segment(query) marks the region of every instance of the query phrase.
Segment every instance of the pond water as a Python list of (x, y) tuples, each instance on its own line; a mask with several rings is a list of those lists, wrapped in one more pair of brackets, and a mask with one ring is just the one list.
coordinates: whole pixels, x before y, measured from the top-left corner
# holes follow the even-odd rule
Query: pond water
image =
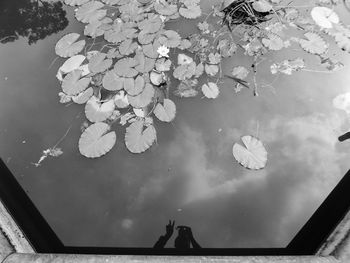
[[(177, 115), (171, 125), (155, 121), (158, 142), (146, 152), (138, 155), (130, 153), (124, 145), (124, 128), (117, 128), (117, 145), (106, 155), (97, 159), (88, 159), (79, 154), (78, 145), (82, 125), (85, 120), (83, 106), (74, 104), (66, 106), (60, 103), (57, 95), (61, 88), (55, 76), (64, 59), (60, 58), (50, 67), (51, 62), (56, 58), (54, 50), (55, 44), (63, 35), (72, 32), (82, 33), (83, 25), (75, 20), (73, 7), (62, 6), (69, 23), (51, 31), (53, 34), (29, 44), (28, 35), (21, 35), (17, 40), (0, 44), (0, 155), (45, 218), (65, 245), (78, 246), (151, 247), (164, 232), (169, 219), (175, 220), (177, 225), (190, 225), (198, 243), (206, 248), (277, 247), (286, 246), (349, 169), (350, 145), (348, 141), (341, 143), (336, 138), (350, 129), (350, 122), (347, 113), (333, 107), (332, 101), (338, 95), (350, 91), (350, 54), (337, 52), (334, 56), (339, 57), (345, 66), (342, 70), (328, 74), (303, 71), (289, 75), (281, 75), (271, 87), (260, 88), (258, 97), (253, 96), (252, 90), (244, 89), (240, 93), (235, 93), (229, 80), (220, 85), (220, 96), (214, 100), (203, 98), (179, 98), (170, 94), (177, 107)], [(257, 136), (264, 144), (268, 152), (268, 162), (266, 168), (258, 171), (247, 170), (236, 162), (232, 155), (232, 146), (245, 134)], [(70, 127), (69, 133), (60, 144), (64, 154), (56, 158), (49, 158), (38, 167), (31, 164), (38, 161), (43, 150), (53, 146)], [(309, 62), (308, 67), (319, 69), (314, 57), (302, 51), (288, 50), (268, 58), (278, 61), (292, 57), (302, 57)], [(250, 57), (236, 56), (223, 62), (223, 71), (229, 73), (233, 66), (245, 65), (248, 69), (252, 62)], [(274, 79), (267, 64), (261, 68), (258, 78), (259, 83), (271, 83)], [(185, 28), (181, 33), (186, 34), (195, 29), (196, 23), (182, 22), (168, 25), (173, 28)], [(12, 6), (11, 1), (3, 1), (1, 9)], [(173, 247), (174, 237), (168, 243), (167, 247)], [(205, 10), (211, 1), (202, 4)], [(6, 28), (2, 20), (0, 29)], [(348, 15), (345, 10), (338, 10), (343, 14)]]

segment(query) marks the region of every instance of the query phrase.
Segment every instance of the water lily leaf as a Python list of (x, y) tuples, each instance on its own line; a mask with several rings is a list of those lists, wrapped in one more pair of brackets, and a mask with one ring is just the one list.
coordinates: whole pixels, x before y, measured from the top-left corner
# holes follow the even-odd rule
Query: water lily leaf
[(124, 79), (120, 77), (116, 74), (114, 70), (109, 70), (104, 76), (102, 82), (103, 86), (106, 90), (113, 91), (119, 90), (123, 89), (124, 85)]
[(106, 102), (100, 102), (100, 100), (94, 96), (87, 101), (87, 102), (85, 106), (85, 114), (87, 118), (90, 122), (101, 122), (107, 120), (112, 114), (115, 109), (115, 107), (114, 100), (110, 100)]
[(63, 75), (68, 73), (74, 70), (79, 68), (85, 59), (86, 57), (83, 55), (76, 55), (66, 60), (63, 64), (58, 70), (56, 76), (61, 82), (63, 79)]
[(125, 144), (128, 150), (133, 153), (141, 153), (145, 151), (150, 148), (155, 141), (156, 139), (156, 131), (153, 125), (149, 125), (149, 126), (145, 128), (145, 124), (143, 120), (138, 120), (134, 122), (130, 125), (130, 126), (126, 128), (125, 139)]
[(114, 21), (110, 18), (107, 17), (101, 20), (96, 20), (86, 25), (84, 29), (84, 35), (89, 36), (93, 38), (95, 38), (99, 36), (102, 36), (105, 32), (105, 25), (110, 23)]
[(278, 35), (274, 34), (270, 34), (269, 33), (268, 38), (263, 38), (262, 41), (263, 45), (269, 49), (272, 50), (276, 51), (281, 50), (284, 46), (284, 42)]
[(185, 8), (186, 7), (181, 7), (179, 10), (180, 15), (188, 19), (193, 19), (197, 18), (201, 16), (201, 10), (200, 6), (196, 5), (190, 5), (189, 7)]
[(91, 88), (89, 88), (82, 92), (77, 95), (73, 96), (72, 98), (73, 102), (77, 103), (78, 104), (84, 104), (92, 97), (94, 92), (93, 88), (89, 87)]
[(91, 0), (64, 0), (64, 3), (71, 6), (79, 6), (84, 4), (90, 1)]
[(158, 59), (155, 63), (155, 67), (157, 71), (161, 72), (165, 72), (170, 70), (171, 64), (172, 63), (170, 59), (165, 58), (162, 58)]
[(82, 155), (89, 158), (96, 158), (104, 155), (112, 149), (116, 142), (116, 133), (113, 131), (109, 133), (110, 127), (107, 123), (98, 122), (98, 123), (93, 124), (86, 129), (81, 136), (79, 140), (79, 150)]
[(163, 74), (155, 71), (151, 71), (150, 76), (150, 80), (153, 85), (157, 86), (161, 85), (164, 81), (164, 77)]
[(181, 80), (185, 80), (190, 78), (195, 74), (196, 70), (196, 66), (195, 62), (191, 62), (190, 64), (181, 65), (174, 69), (173, 76), (177, 79)]
[(57, 55), (64, 58), (73, 56), (77, 54), (82, 51), (85, 45), (85, 40), (76, 41), (80, 36), (80, 34), (76, 33), (69, 33), (61, 38), (56, 44), (55, 47), (55, 51)]
[(298, 41), (301, 47), (306, 51), (312, 54), (317, 54), (319, 55), (324, 53), (328, 50), (328, 46), (321, 36), (320, 36), (317, 34), (312, 32), (308, 32), (303, 35), (307, 38), (307, 40), (303, 39), (299, 39), (299, 41)]
[(256, 138), (252, 136), (247, 135), (242, 137), (241, 139), (244, 145), (244, 146), (237, 143), (234, 144), (233, 149), (233, 156), (240, 164), (246, 168), (256, 170), (261, 169), (265, 167), (267, 163), (267, 152), (262, 142)]
[(138, 61), (133, 58), (124, 58), (117, 61), (114, 67), (116, 74), (122, 77), (127, 77), (129, 78), (134, 77), (139, 74), (138, 73), (138, 72), (134, 67), (138, 65)]
[(108, 5), (122, 5), (126, 4), (131, 0), (103, 0), (101, 1)]
[(187, 39), (182, 39), (180, 45), (179, 44), (178, 49), (182, 50), (186, 50), (190, 48), (192, 45), (191, 41), (190, 41)]
[(202, 89), (202, 91), (205, 97), (210, 99), (214, 99), (218, 97), (219, 93), (219, 89), (216, 83), (210, 82), (207, 84), (203, 84)]
[(146, 19), (138, 23), (138, 26), (141, 31), (145, 34), (153, 34), (159, 31), (162, 27), (162, 20), (158, 17), (160, 16), (153, 16), (152, 18), (148, 19)]
[(217, 65), (213, 65), (207, 64), (205, 66), (205, 70), (206, 74), (208, 74), (210, 76), (215, 76), (219, 71), (219, 67)]
[(89, 62), (89, 70), (94, 73), (98, 73), (106, 71), (107, 69), (111, 67), (113, 62), (112, 59), (106, 59), (106, 54), (104, 53), (98, 53), (92, 57)]
[(265, 13), (263, 12), (268, 12), (272, 10), (272, 5), (268, 2), (265, 0), (257, 0), (259, 1), (255, 1), (252, 3), (252, 7), (253, 7), (255, 11)]
[(117, 44), (125, 40), (126, 38), (121, 32), (123, 23), (122, 21), (117, 19), (114, 23), (111, 29), (105, 31), (104, 36), (105, 40), (109, 42)]
[(63, 92), (59, 92), (58, 95), (60, 98), (59, 102), (63, 104), (66, 103), (71, 102), (72, 98), (73, 97), (66, 94)]
[(161, 15), (166, 16), (170, 16), (176, 14), (178, 10), (177, 5), (171, 4), (169, 4), (165, 1), (159, 1), (154, 4), (155, 11)]
[(285, 60), (279, 63), (275, 63), (271, 65), (270, 70), (271, 68), (271, 73), (274, 74), (279, 73), (279, 72), (287, 75), (291, 75), (294, 71), (297, 71), (301, 69), (305, 68), (305, 64), (304, 60), (300, 58), (295, 58), (297, 59), (289, 60)]
[(233, 68), (232, 73), (233, 76), (242, 80), (246, 78), (248, 76), (249, 72), (245, 67), (241, 66), (237, 66)]
[(175, 31), (171, 30), (167, 30), (163, 32), (161, 37), (159, 39), (159, 43), (162, 45), (164, 45), (170, 48), (175, 48), (179, 46), (181, 42), (181, 36)]
[(157, 59), (159, 55), (157, 51), (160, 46), (160, 44), (159, 42), (155, 42), (152, 44), (143, 45), (143, 51), (144, 55), (150, 58)]
[(184, 54), (178, 54), (178, 59), (177, 61), (178, 65), (184, 65), (191, 64), (193, 61), (194, 60), (190, 57)]
[(193, 85), (191, 85), (190, 80), (184, 80), (186, 81), (181, 81), (181, 82), (177, 88), (174, 92), (174, 95), (179, 96), (177, 97), (188, 98), (197, 96), (198, 92), (197, 90), (193, 88)]
[(122, 109), (127, 108), (129, 105), (128, 98), (124, 90), (119, 91), (117, 94), (116, 94), (114, 98), (114, 102), (117, 108)]
[(155, 38), (158, 35), (156, 34), (150, 34), (142, 31), (142, 33), (141, 31), (139, 35), (138, 33), (138, 42), (143, 45), (146, 45), (152, 43)]
[(150, 58), (146, 57), (145, 56), (143, 52), (137, 52), (134, 58), (138, 63), (138, 64), (135, 68), (138, 72), (143, 73), (147, 73), (151, 71), (154, 67), (155, 63), (155, 59)]
[(174, 102), (172, 100), (168, 99), (164, 99), (163, 104), (159, 103), (156, 106), (153, 113), (154, 113), (157, 118), (161, 121), (166, 122), (170, 122), (175, 118), (176, 112), (176, 106)]
[(80, 78), (81, 76), (82, 71), (80, 70), (75, 70), (66, 75), (66, 76), (63, 80), (62, 85), (62, 89), (67, 95), (71, 95), (72, 96), (78, 94), (83, 91), (89, 86), (90, 82), (90, 78)]
[(128, 95), (128, 100), (131, 106), (132, 106), (135, 108), (143, 108), (147, 106), (151, 103), (153, 98), (155, 94), (155, 91), (152, 85), (148, 83), (147, 83), (144, 88), (142, 92), (138, 95), (136, 96), (132, 96)]
[(132, 78), (125, 78), (124, 81), (124, 88), (128, 95), (132, 96), (136, 96), (140, 94), (143, 90), (145, 86), (145, 81), (143, 77), (139, 75), (136, 79)]
[(209, 63), (210, 64), (214, 64), (216, 65), (220, 63), (221, 61), (221, 55), (218, 53), (211, 53), (208, 55)]
[(106, 16), (107, 12), (107, 10), (103, 10), (100, 8), (104, 7), (104, 4), (98, 1), (90, 1), (92, 2), (88, 2), (77, 9), (75, 13), (75, 18), (76, 16), (77, 20), (83, 23), (90, 23), (97, 20), (100, 20)]
[(314, 20), (316, 24), (322, 28), (332, 28), (333, 26), (333, 24), (335, 24), (339, 23), (339, 18), (337, 14), (331, 9), (326, 7), (318, 6), (317, 6), (312, 9), (311, 14), (312, 19)]
[(121, 43), (119, 47), (119, 51), (121, 55), (127, 56), (135, 52), (135, 51), (138, 47), (138, 44), (131, 39), (127, 39)]

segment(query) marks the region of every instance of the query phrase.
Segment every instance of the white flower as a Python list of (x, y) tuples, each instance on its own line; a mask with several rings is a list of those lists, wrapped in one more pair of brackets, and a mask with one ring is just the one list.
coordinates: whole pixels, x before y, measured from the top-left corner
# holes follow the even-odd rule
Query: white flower
[(157, 50), (158, 53), (160, 58), (163, 57), (167, 57), (168, 59), (169, 55), (168, 54), (170, 50), (166, 46), (162, 45), (163, 46), (160, 46)]
[(159, 16), (162, 22), (164, 22), (165, 21), (167, 17), (162, 15)]

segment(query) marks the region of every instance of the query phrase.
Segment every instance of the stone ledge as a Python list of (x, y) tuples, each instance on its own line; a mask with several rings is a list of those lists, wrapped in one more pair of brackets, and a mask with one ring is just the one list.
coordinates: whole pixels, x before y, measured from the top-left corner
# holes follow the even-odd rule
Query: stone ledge
[(200, 257), (190, 256), (179, 257), (173, 256), (113, 256), (91, 255), (81, 255), (51, 254), (12, 254), (5, 259), (2, 263), (139, 263), (143, 262), (160, 263), (166, 262), (173, 263), (217, 263), (282, 263), (341, 263), (346, 261), (340, 261), (333, 257), (302, 256), (283, 256), (279, 257), (271, 256), (258, 256), (236, 257), (210, 257), (198, 256)]

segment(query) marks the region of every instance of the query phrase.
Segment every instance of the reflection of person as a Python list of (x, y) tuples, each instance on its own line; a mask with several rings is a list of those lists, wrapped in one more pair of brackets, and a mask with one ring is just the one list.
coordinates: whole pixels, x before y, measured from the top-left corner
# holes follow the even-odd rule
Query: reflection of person
[(170, 219), (169, 222), (166, 226), (166, 231), (165, 235), (161, 236), (160, 237), (154, 246), (154, 248), (164, 248), (167, 242), (173, 234), (174, 230), (175, 221), (172, 222), (172, 224)]
[[(191, 228), (187, 226), (179, 226), (176, 228), (178, 231), (178, 235), (175, 240), (175, 248), (180, 249), (190, 249), (192, 244), (192, 248), (197, 249), (201, 248), (200, 246), (194, 238)], [(172, 223), (170, 219), (169, 222), (166, 226), (166, 231), (165, 235), (160, 236), (160, 237), (154, 246), (154, 248), (164, 248), (166, 244), (172, 235), (174, 231), (175, 220)]]
[(191, 228), (186, 226), (179, 226), (177, 227), (178, 231), (178, 235), (176, 239), (175, 240), (175, 248), (182, 249), (189, 249), (191, 246), (192, 244), (192, 248), (196, 249), (201, 248), (200, 246), (194, 238)]

